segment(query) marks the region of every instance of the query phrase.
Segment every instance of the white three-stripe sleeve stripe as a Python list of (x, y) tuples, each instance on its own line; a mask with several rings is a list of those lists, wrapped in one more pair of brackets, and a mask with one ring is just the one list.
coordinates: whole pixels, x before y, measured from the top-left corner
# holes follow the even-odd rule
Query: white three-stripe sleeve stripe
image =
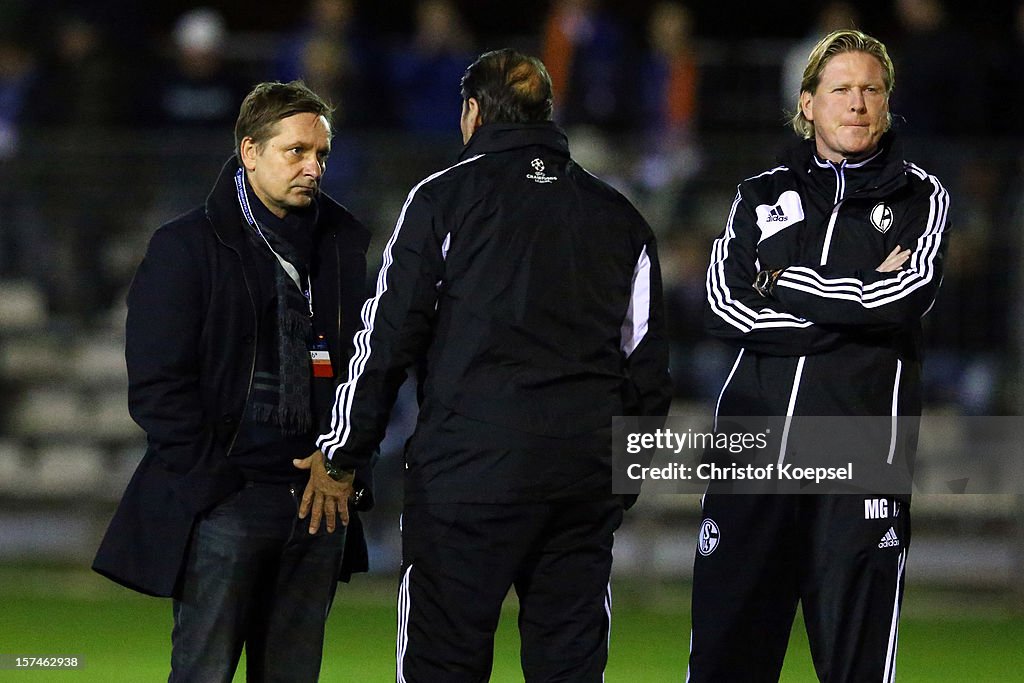
[(949, 205), (948, 193), (937, 179), (912, 166), (911, 171), (931, 183), (933, 187), (929, 200), (929, 213), (924, 233), (919, 238), (911, 256), (909, 268), (895, 272), (893, 276), (867, 285), (855, 278), (825, 278), (813, 270), (805, 267), (790, 267), (784, 271), (775, 286), (793, 289), (821, 297), (859, 302), (866, 308), (876, 308), (903, 299), (921, 287), (933, 281), (936, 275), (935, 262), (939, 253)]
[(787, 410), (786, 418), (783, 430), (779, 455), (777, 464), (781, 467), (785, 459), (793, 416), (795, 415), (795, 408), (803, 372), (806, 356), (800, 356), (797, 362), (794, 374), (794, 378)]
[(362, 329), (354, 335), (355, 352), (350, 360), (348, 368), (348, 380), (338, 387), (332, 413), (331, 431), (318, 437), (318, 445), (328, 458), (332, 457), (334, 450), (345, 445), (351, 430), (351, 414), (352, 402), (359, 380), (371, 354), (370, 339), (373, 331), (375, 318), (381, 298), (388, 288), (387, 272), (393, 262), (392, 249), (401, 231), (407, 211), (417, 192), (427, 183), (462, 165), (475, 161), (485, 155), (477, 155), (432, 175), (417, 184), (409, 193), (403, 206), (394, 231), (383, 251), (382, 263), (377, 277), (375, 295), (365, 302), (361, 310)]
[(397, 607), (396, 668), (396, 683), (405, 683), (404, 670), (404, 660), (408, 644), (408, 623), (410, 608), (410, 601), (409, 584), (412, 565), (410, 565), (403, 576), (400, 586)]
[(892, 395), (891, 410), (891, 433), (889, 450), (887, 460), (887, 464), (892, 464), (896, 449), (897, 440), (899, 397), (899, 392), (902, 370), (902, 360), (897, 359), (897, 364)]
[(741, 200), (741, 196), (738, 191), (729, 214), (725, 230), (722, 236), (715, 240), (712, 251), (711, 262), (707, 272), (707, 299), (713, 312), (730, 325), (744, 333), (759, 330), (777, 328), (803, 328), (812, 326), (811, 322), (790, 314), (777, 312), (769, 308), (756, 311), (733, 297), (726, 279), (725, 266), (730, 253), (729, 243), (736, 238), (734, 222), (737, 209)]
[(723, 385), (716, 403), (714, 418), (713, 428), (717, 433), (717, 421), (719, 416), (719, 412), (722, 399), (742, 359), (745, 350), (744, 348), (740, 348), (733, 365)]
[(625, 318), (621, 327), (621, 335), (620, 348), (628, 358), (642, 341), (648, 332), (650, 315), (651, 275), (651, 263), (645, 246), (644, 246), (635, 266), (632, 282), (630, 301)]

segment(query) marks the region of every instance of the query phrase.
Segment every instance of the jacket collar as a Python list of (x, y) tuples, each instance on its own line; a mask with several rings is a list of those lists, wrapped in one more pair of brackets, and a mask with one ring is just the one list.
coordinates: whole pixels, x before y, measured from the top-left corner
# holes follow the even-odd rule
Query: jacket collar
[(205, 206), (206, 214), (215, 232), (220, 240), (229, 244), (236, 244), (244, 238), (244, 228), (245, 222), (238, 203), (235, 179), (235, 174), (239, 167), (237, 160), (233, 155), (224, 164), (213, 188), (207, 198)]
[(830, 179), (833, 175), (833, 168), (843, 167), (847, 188), (846, 196), (853, 194), (872, 196), (876, 194), (887, 194), (906, 182), (906, 164), (904, 160), (902, 146), (893, 132), (889, 131), (883, 135), (875, 153), (862, 160), (855, 162), (844, 162), (840, 165), (824, 160), (817, 155), (814, 139), (802, 141), (790, 149), (783, 162), (800, 178), (814, 177), (826, 170)]
[[(236, 157), (232, 155), (225, 163), (206, 201), (205, 208), (206, 214), (218, 238), (225, 243), (234, 246), (244, 239), (247, 225), (239, 205), (235, 181), (235, 174), (239, 167)], [(314, 240), (319, 239), (325, 230), (337, 228), (339, 214), (345, 211), (329, 196), (321, 192), (317, 199), (319, 210), (314, 228)], [(255, 200), (254, 195), (250, 195), (251, 200)]]
[(498, 123), (481, 125), (474, 134), (464, 148), (459, 158), (461, 160), (480, 154), (501, 152), (537, 145), (547, 147), (564, 156), (569, 157), (568, 141), (564, 132), (552, 122), (521, 124)]

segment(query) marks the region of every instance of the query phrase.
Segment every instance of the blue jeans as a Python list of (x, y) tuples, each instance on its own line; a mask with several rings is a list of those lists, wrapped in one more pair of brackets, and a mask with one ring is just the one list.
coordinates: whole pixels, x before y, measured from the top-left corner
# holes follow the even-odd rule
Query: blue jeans
[(325, 525), (312, 537), (308, 532), (308, 520), (298, 520), (297, 511), (303, 488), (299, 485), (250, 483), (218, 505), (197, 522), (187, 558), (181, 596), (174, 601), (170, 683), (230, 683), (244, 645), (246, 649), (246, 680), (251, 683), (267, 681), (316, 682), (320, 668), (326, 619), (335, 593), (345, 540), (345, 528), (339, 524), (335, 533), (327, 534)]

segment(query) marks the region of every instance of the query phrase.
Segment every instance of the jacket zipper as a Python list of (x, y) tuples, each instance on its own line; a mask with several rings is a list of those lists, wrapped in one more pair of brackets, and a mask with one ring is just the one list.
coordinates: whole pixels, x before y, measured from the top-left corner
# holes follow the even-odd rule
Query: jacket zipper
[(829, 163), (836, 175), (837, 186), (834, 201), (834, 205), (829, 220), (819, 265), (823, 266), (827, 264), (828, 257), (832, 239), (840, 208), (845, 199), (844, 195), (845, 191), (845, 177), (843, 172), (845, 168), (845, 161), (843, 161), (838, 168)]
[[(843, 161), (838, 168), (834, 164), (829, 164), (836, 176), (836, 190), (834, 198), (834, 206), (830, 215), (819, 265), (823, 266), (827, 264), (829, 252), (839, 212), (845, 197), (845, 180), (844, 169), (847, 162)], [(794, 373), (794, 377), (784, 425), (778, 461), (780, 467), (785, 461), (788, 439), (803, 372), (806, 356), (799, 356)]]

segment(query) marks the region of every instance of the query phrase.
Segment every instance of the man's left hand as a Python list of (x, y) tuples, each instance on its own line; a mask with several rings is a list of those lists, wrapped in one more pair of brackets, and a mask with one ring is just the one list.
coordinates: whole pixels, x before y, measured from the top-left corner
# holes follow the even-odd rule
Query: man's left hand
[(324, 465), (324, 454), (318, 450), (305, 459), (293, 459), (293, 465), (299, 469), (310, 470), (310, 477), (302, 497), (298, 515), (301, 520), (310, 515), (309, 534), (315, 534), (319, 529), (321, 520), (324, 519), (328, 534), (335, 531), (337, 519), (340, 515), (342, 525), (347, 526), (349, 522), (348, 500), (354, 495), (354, 473), (346, 473), (341, 479), (336, 481), (329, 476)]
[(881, 273), (894, 272), (900, 270), (905, 262), (911, 257), (911, 249), (903, 249), (898, 244), (889, 254), (886, 258), (875, 270)]

